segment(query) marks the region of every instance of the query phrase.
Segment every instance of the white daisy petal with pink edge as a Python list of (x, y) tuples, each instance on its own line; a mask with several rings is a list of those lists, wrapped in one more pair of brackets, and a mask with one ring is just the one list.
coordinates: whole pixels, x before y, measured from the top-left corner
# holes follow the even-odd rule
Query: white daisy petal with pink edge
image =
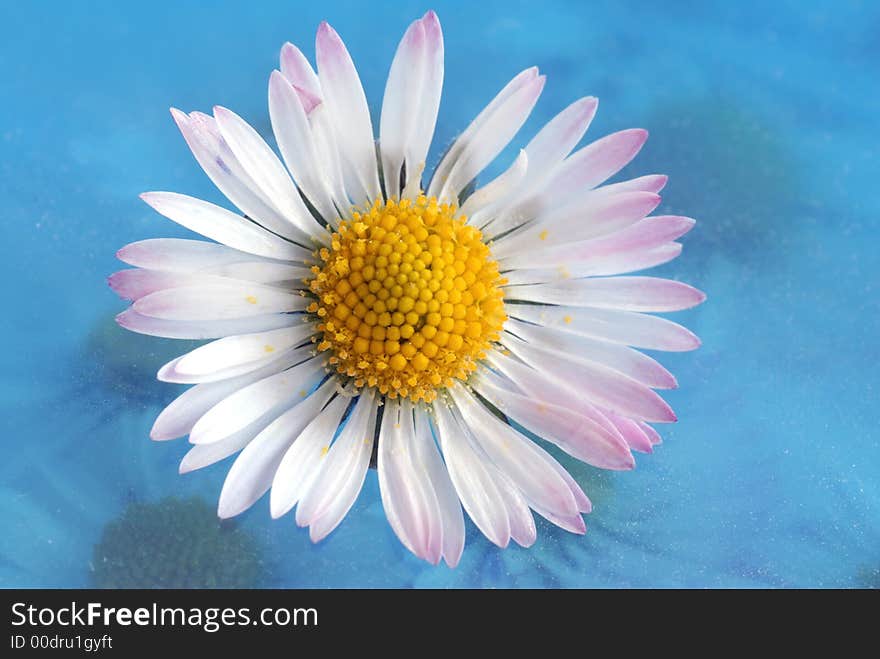
[(193, 385), (159, 414), (150, 436), (157, 441), (188, 436), (192, 446), (179, 467), (182, 474), (236, 455), (219, 497), (220, 517), (238, 515), (268, 493), (272, 518), (291, 514), (316, 543), (334, 530), (354, 504), (371, 465), (377, 468), (383, 506), (392, 529), (407, 549), (433, 564), (458, 564), (465, 544), (464, 513), (492, 543), (530, 545), (536, 540), (534, 512), (572, 533), (583, 533), (591, 503), (579, 486), (545, 447), (552, 446), (599, 469), (633, 469), (633, 451), (650, 452), (661, 438), (651, 424), (671, 422), (677, 417), (656, 391), (678, 386), (669, 371), (637, 349), (684, 351), (699, 347), (697, 336), (672, 321), (649, 314), (695, 307), (705, 295), (684, 283), (632, 274), (675, 258), (693, 219), (652, 215), (667, 177), (654, 175), (603, 185), (635, 157), (648, 136), (644, 130), (623, 130), (575, 150), (595, 115), (599, 101), (589, 96), (574, 102), (543, 127), (499, 176), (468, 193), (470, 186), (516, 136), (541, 96), (546, 80), (535, 67), (515, 76), (457, 138), (431, 174), (426, 164), (442, 96), (444, 45), (438, 17), (431, 11), (408, 27), (392, 61), (378, 123), (374, 122), (355, 66), (339, 35), (324, 22), (317, 33), (317, 69), (290, 43), (269, 80), (269, 115), (280, 156), (239, 115), (219, 106), (211, 114), (171, 112), (196, 160), (236, 211), (173, 192), (148, 192), (141, 197), (159, 213), (210, 240), (146, 239), (121, 248), (117, 257), (133, 267), (110, 276), (110, 286), (133, 305), (117, 317), (120, 326), (159, 337), (211, 340), (160, 368), (159, 380)]

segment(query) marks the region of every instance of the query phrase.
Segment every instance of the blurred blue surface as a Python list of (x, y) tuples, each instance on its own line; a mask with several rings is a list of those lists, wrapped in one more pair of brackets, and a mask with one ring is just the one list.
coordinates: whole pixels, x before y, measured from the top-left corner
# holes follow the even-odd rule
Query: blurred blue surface
[[(290, 519), (272, 522), (264, 499), (239, 520), (268, 547), (275, 586), (435, 587), (630, 586), (876, 586), (880, 581), (880, 443), (876, 417), (880, 350), (877, 118), (880, 114), (880, 6), (871, 2), (507, 2), (435, 2), (446, 36), (446, 81), (433, 154), (437, 154), (513, 74), (534, 63), (549, 75), (546, 90), (519, 143), (571, 100), (590, 93), (602, 100), (588, 139), (625, 127), (644, 126), (653, 136), (627, 174), (669, 173), (662, 209), (698, 218), (682, 257), (661, 271), (707, 290), (709, 302), (676, 318), (698, 332), (705, 345), (696, 353), (661, 356), (682, 385), (668, 396), (680, 418), (653, 456), (641, 456), (635, 472), (605, 475), (583, 467), (576, 474), (596, 503), (584, 538), (541, 524), (534, 548), (496, 550), (469, 525), (466, 553), (458, 569), (432, 568), (408, 555), (385, 523), (374, 472), (348, 518), (327, 541), (314, 547)], [(111, 320), (123, 306), (105, 285), (117, 247), (137, 239), (185, 234), (137, 200), (139, 191), (164, 188), (220, 200), (190, 155), (166, 110), (172, 105), (191, 111), (226, 104), (267, 133), (266, 83), (283, 41), (291, 40), (311, 55), (316, 24), (327, 18), (347, 41), (375, 110), (397, 41), (408, 23), (430, 7), (420, 3), (327, 2), (0, 3), (0, 200), (4, 302), (1, 336), (0, 586), (81, 586), (89, 584), (92, 549), (104, 527), (129, 501), (192, 493), (214, 502), (229, 462), (180, 478), (176, 468), (186, 442), (154, 443), (147, 436), (154, 415), (177, 391), (152, 381), (152, 372), (181, 346), (126, 336)]]

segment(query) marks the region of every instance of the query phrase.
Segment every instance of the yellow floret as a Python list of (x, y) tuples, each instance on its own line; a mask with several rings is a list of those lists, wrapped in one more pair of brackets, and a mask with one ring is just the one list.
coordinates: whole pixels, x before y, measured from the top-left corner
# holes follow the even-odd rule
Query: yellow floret
[(421, 195), (415, 200), (376, 200), (370, 207), (353, 211), (352, 220), (342, 220), (328, 247), (318, 251), (323, 266), (312, 269), (314, 277), (307, 282), (316, 300), (309, 305), (307, 311), (318, 316), (321, 335), (316, 344), (319, 350), (332, 352), (329, 362), (341, 373), (352, 378), (355, 387), (369, 386), (390, 397), (407, 397), (415, 401), (433, 401), (440, 387), (448, 386), (455, 380), (465, 380), (498, 336), (506, 319), (501, 286), (504, 281), (479, 230), (468, 225), (455, 207)]

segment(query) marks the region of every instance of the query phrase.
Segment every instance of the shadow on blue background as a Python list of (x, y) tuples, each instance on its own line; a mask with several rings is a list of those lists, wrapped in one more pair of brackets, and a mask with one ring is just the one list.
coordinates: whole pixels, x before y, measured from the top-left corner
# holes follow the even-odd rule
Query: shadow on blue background
[[(682, 386), (668, 397), (681, 418), (654, 455), (641, 457), (636, 472), (611, 475), (576, 466), (576, 475), (597, 503), (584, 538), (544, 525), (532, 550), (493, 548), (470, 525), (465, 555), (457, 570), (428, 567), (402, 549), (384, 519), (374, 473), (348, 518), (328, 540), (316, 547), (288, 518), (274, 523), (263, 500), (237, 522), (267, 548), (275, 586), (563, 586), (877, 586), (880, 563), (880, 445), (876, 416), (880, 325), (876, 119), (880, 106), (877, 35), (880, 9), (868, 2), (709, 3), (603, 2), (487, 2), (434, 2), (446, 30), (446, 81), (433, 158), (515, 72), (536, 63), (548, 76), (547, 88), (519, 143), (569, 102), (587, 93), (600, 96), (600, 112), (587, 138), (632, 126), (648, 127), (653, 137), (626, 174), (670, 173), (662, 210), (698, 218), (681, 258), (659, 271), (706, 289), (710, 301), (676, 317), (699, 333), (705, 345), (696, 353), (662, 356)], [(195, 494), (214, 502), (225, 474), (225, 465), (181, 477), (176, 472), (185, 442), (154, 444), (147, 436), (153, 417), (176, 389), (152, 381), (154, 369), (183, 347), (126, 335), (111, 320), (122, 306), (105, 286), (118, 246), (137, 239), (185, 234), (136, 199), (144, 189), (169, 189), (220, 200), (189, 154), (166, 110), (171, 104), (188, 110), (227, 104), (267, 133), (266, 83), (283, 41), (292, 40), (311, 54), (315, 27), (325, 17), (339, 30), (354, 56), (373, 108), (377, 108), (396, 43), (408, 23), (428, 8), (421, 3), (323, 2), (198, 3), (0, 3), (0, 60), (4, 92), (0, 112), (0, 188), (5, 312), (0, 320), (3, 460), (0, 466), (0, 586), (88, 586), (91, 559), (103, 527), (131, 502)]]

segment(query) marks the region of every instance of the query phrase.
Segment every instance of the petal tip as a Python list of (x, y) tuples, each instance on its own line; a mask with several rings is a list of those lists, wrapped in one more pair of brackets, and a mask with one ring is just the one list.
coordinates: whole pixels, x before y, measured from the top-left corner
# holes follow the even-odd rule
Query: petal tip
[(337, 34), (333, 27), (325, 20), (320, 22), (317, 31), (317, 36), (319, 39), (324, 38), (338, 38)]
[(172, 106), (169, 109), (170, 114), (177, 125), (182, 128), (188, 119), (188, 115), (184, 112)]
[(155, 423), (149, 433), (150, 439), (154, 441), (164, 441), (171, 438), (167, 437)]

